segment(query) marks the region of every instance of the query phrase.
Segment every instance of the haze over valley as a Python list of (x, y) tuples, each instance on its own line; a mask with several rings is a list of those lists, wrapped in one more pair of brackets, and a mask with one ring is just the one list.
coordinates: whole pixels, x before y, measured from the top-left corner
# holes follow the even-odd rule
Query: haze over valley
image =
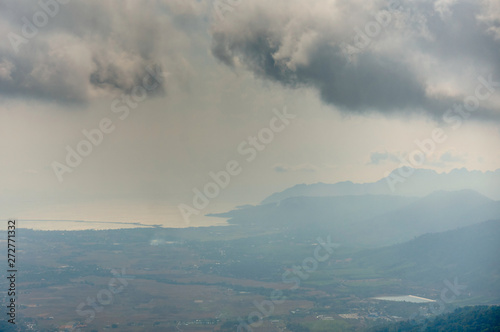
[(79, 1), (49, 0), (0, 0), (0, 237), (4, 258), (0, 272), (0, 331), (97, 332), (273, 332), (500, 331), (500, 2), (496, 0), (96, 0)]

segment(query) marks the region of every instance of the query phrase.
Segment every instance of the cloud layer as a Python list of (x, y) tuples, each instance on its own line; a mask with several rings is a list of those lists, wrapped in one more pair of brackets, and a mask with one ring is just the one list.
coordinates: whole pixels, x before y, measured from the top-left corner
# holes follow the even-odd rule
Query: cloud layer
[[(278, 82), (291, 87), (311, 86), (318, 90), (323, 100), (346, 112), (369, 112), (396, 113), (425, 112), (438, 119), (456, 103), (462, 103), (465, 97), (474, 94), (478, 76), (491, 76), (500, 82), (500, 32), (499, 28), (500, 8), (496, 1), (439, 0), (381, 1), (312, 0), (307, 2), (298, 0), (281, 0), (273, 1), (257, 0), (244, 2), (214, 25), (212, 52), (220, 61), (235, 68), (244, 67), (262, 78)], [(491, 98), (481, 102), (479, 118), (499, 118), (498, 99)]]
[[(129, 93), (148, 74), (146, 68), (153, 66), (162, 67), (164, 54), (169, 54), (170, 48), (169, 39), (173, 40), (175, 31), (167, 14), (169, 7), (158, 2), (115, 1), (111, 0), (82, 2), (46, 0), (39, 2), (21, 2), (13, 0), (7, 0), (0, 3), (0, 34), (3, 38), (0, 47), (0, 93), (9, 96), (21, 96), (25, 98), (39, 98), (65, 102), (84, 102), (97, 97), (120, 93)], [(174, 58), (176, 52), (171, 52)]]

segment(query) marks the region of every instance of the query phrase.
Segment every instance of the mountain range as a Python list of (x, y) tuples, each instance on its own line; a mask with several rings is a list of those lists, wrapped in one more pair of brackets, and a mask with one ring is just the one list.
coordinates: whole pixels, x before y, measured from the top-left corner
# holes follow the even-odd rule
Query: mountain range
[(302, 196), (332, 196), (355, 195), (387, 195), (410, 196), (422, 197), (439, 190), (455, 191), (465, 189), (472, 189), (494, 200), (500, 200), (500, 170), (482, 172), (477, 170), (473, 171), (469, 171), (465, 168), (452, 170), (448, 173), (437, 173), (436, 171), (428, 169), (415, 169), (399, 168), (394, 170), (383, 178), (375, 182), (369, 183), (354, 183), (350, 181), (339, 182), (332, 184), (323, 183), (309, 184), (298, 184), (281, 192), (275, 193), (269, 196), (262, 201), (263, 204), (281, 201), (289, 197)]
[[(336, 242), (346, 245), (377, 247), (405, 242), (423, 234), (446, 231), (475, 224), (484, 221), (500, 218), (500, 201), (490, 198), (500, 195), (500, 170), (485, 173), (461, 169), (445, 174), (440, 174), (427, 170), (415, 170), (414, 177), (405, 184), (405, 194), (387, 194), (388, 187), (385, 178), (375, 183), (357, 184), (346, 182), (327, 184), (297, 185), (282, 192), (271, 195), (258, 205), (245, 205), (235, 210), (213, 216), (228, 218), (228, 222), (246, 227), (295, 230), (302, 235), (324, 232), (328, 232)], [(419, 180), (422, 184), (410, 183)], [(467, 185), (473, 188), (461, 188)]]

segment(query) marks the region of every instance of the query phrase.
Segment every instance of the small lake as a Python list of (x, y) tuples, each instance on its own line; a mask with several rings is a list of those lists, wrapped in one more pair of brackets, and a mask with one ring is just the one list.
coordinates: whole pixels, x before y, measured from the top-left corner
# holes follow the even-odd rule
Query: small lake
[(403, 302), (420, 303), (436, 302), (437, 301), (421, 297), (410, 295), (405, 295), (401, 296), (388, 296), (374, 297), (373, 299), (389, 301)]

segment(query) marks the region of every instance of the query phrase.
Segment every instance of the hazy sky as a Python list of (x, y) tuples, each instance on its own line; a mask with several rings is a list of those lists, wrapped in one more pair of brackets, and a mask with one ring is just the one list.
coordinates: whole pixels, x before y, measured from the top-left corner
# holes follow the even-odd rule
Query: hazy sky
[[(178, 204), (193, 207), (194, 188), (202, 191), (215, 173), (232, 168), (229, 185), (222, 184), (199, 214), (225, 210), (239, 204), (256, 204), (268, 195), (298, 183), (351, 181), (360, 182), (376, 181), (422, 149), (415, 141), (429, 142), (436, 127), (441, 129), (439, 141), (421, 166), (441, 172), (463, 167), (483, 171), (500, 168), (500, 3), (496, 0), (381, 1), (339, 0), (238, 0), (204, 1), (178, 0), (132, 1), (29, 1), (5, 0), (0, 3), (0, 171), (0, 205), (5, 218), (115, 220), (185, 226)], [(79, 151), (87, 156), (71, 157), (67, 160), (68, 151)]]

